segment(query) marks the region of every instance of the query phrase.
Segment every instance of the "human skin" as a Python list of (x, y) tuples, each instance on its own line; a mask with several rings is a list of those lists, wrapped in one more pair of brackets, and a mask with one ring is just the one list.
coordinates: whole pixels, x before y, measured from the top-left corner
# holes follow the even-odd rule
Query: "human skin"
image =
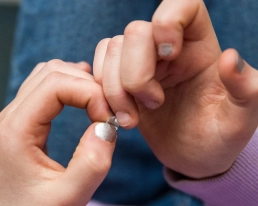
[[(89, 65), (84, 62), (78, 63), (66, 63), (59, 60), (51, 60), (50, 62), (38, 64), (23, 84), (14, 100), (0, 113), (0, 178), (1, 186), (0, 195), (1, 205), (72, 205), (85, 206), (99, 185), (105, 177), (110, 167), (116, 138), (116, 130), (110, 127), (110, 135), (108, 141), (104, 141), (102, 136), (98, 136), (97, 127), (104, 124), (99, 122), (103, 122), (107, 120), (111, 113), (100, 86), (96, 84), (92, 76), (88, 73), (90, 69)], [(51, 126), (51, 122), (61, 111), (64, 105), (68, 105), (87, 110), (88, 115), (94, 123), (85, 131), (67, 168), (65, 168), (47, 156), (46, 140)]]
[[(111, 39), (105, 39), (100, 42), (97, 48), (94, 63), (94, 75), (97, 82), (101, 84), (110, 107), (117, 116), (121, 126), (128, 129), (138, 125), (142, 134), (158, 159), (168, 168), (191, 178), (199, 179), (214, 176), (226, 172), (249, 141), (257, 127), (258, 119), (258, 110), (257, 106), (258, 100), (258, 72), (245, 62), (241, 58), (235, 50), (229, 49), (222, 54), (205, 5), (202, 0), (184, 0), (180, 1), (172, 0), (164, 0), (153, 16), (152, 22), (136, 21), (129, 24), (126, 28), (123, 36), (117, 36)], [(169, 45), (171, 52), (162, 52), (162, 45)]]

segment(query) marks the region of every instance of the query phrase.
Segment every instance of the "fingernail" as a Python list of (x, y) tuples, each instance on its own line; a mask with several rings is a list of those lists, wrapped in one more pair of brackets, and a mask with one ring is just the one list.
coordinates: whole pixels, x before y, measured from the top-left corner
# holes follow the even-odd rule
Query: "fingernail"
[(131, 117), (128, 113), (124, 112), (119, 111), (121, 112), (116, 112), (116, 117), (120, 126), (126, 126), (130, 124), (131, 122)]
[(245, 63), (241, 56), (238, 54), (236, 66), (236, 70), (240, 73), (243, 73), (245, 70)]
[(95, 135), (99, 138), (106, 141), (110, 142), (114, 142), (117, 138), (117, 134), (116, 129), (113, 125), (111, 125), (108, 123), (98, 123), (95, 127)]
[(155, 109), (159, 107), (159, 104), (155, 101), (149, 100), (151, 101), (142, 101), (143, 104), (149, 109)]
[(163, 44), (159, 44), (158, 47), (158, 52), (159, 56), (163, 56), (166, 57), (172, 54), (173, 50), (173, 48), (171, 44), (165, 43), (161, 43)]

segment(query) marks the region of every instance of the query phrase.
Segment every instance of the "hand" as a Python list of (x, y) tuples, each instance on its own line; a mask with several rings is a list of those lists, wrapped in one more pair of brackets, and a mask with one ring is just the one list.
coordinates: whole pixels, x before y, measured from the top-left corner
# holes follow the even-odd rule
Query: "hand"
[[(103, 123), (95, 123), (90, 126), (82, 137), (80, 142), (67, 168), (62, 167), (62, 166), (48, 157), (45, 145), (48, 134), (50, 130), (51, 122), (61, 111), (64, 105), (69, 105), (83, 109), (87, 109), (88, 114), (92, 121), (106, 121), (110, 114), (109, 107), (102, 92), (102, 88), (97, 84), (89, 73), (90, 67), (84, 62), (76, 64), (72, 63), (65, 63), (59, 60), (53, 60), (47, 63), (40, 63), (33, 71), (23, 84), (20, 89), (16, 97), (0, 114), (0, 177), (1, 187), (0, 194), (1, 204), (6, 205), (79, 205), (85, 206), (95, 191), (106, 175), (109, 169), (115, 144), (116, 132), (114, 128), (108, 126), (109, 136), (102, 136)], [(107, 141), (100, 140), (108, 137)]]
[(96, 50), (94, 65), (94, 75), (97, 82), (103, 85), (104, 92), (111, 108), (118, 118), (120, 125), (126, 128), (131, 128), (137, 125), (139, 120), (139, 129), (157, 157), (166, 167), (193, 178), (204, 178), (222, 173), (229, 169), (232, 164), (251, 137), (256, 128), (258, 118), (254, 119), (257, 113), (257, 99), (254, 94), (258, 91), (256, 82), (257, 72), (242, 61), (234, 50), (230, 50), (221, 55), (221, 51), (204, 3), (200, 0), (193, 1), (187, 0), (178, 1), (164, 0), (155, 13), (152, 22), (135, 21), (128, 25), (123, 36), (119, 36), (101, 41)]

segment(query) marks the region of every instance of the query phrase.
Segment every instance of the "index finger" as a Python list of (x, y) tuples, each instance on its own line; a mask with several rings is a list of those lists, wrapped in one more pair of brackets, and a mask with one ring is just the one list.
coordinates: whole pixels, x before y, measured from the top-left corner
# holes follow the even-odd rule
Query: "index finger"
[(124, 34), (124, 40), (121, 59), (121, 71), (120, 75), (122, 84), (124, 89), (145, 105), (148, 109), (154, 109), (160, 106), (164, 101), (164, 93), (162, 88), (158, 81), (155, 78), (157, 56), (156, 52), (156, 48), (152, 33), (152, 27), (151, 23), (142, 21), (134, 21), (129, 24), (126, 28)]
[[(12, 125), (15, 131), (25, 135), (31, 134), (32, 138), (38, 137), (36, 141), (39, 147), (43, 147), (46, 139), (46, 130), (50, 124), (50, 123), (61, 111), (65, 105), (83, 109), (87, 108), (88, 115), (92, 121), (106, 121), (111, 114), (109, 107), (105, 99), (101, 86), (93, 81), (73, 76), (58, 72), (53, 72), (46, 77), (23, 101), (12, 114), (15, 115), (14, 121)], [(29, 137), (25, 136), (26, 140), (27, 141)]]

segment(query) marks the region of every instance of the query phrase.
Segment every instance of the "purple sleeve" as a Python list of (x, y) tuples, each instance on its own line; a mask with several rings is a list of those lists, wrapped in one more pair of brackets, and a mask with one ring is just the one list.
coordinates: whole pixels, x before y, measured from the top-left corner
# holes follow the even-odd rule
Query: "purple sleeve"
[(257, 129), (252, 138), (246, 147), (239, 156), (229, 171), (219, 176), (214, 177), (201, 180), (191, 180), (176, 173), (168, 169), (165, 169), (165, 177), (169, 184), (173, 187), (199, 198), (204, 201), (206, 206), (219, 206), (226, 205), (231, 206), (258, 205), (258, 132)]

